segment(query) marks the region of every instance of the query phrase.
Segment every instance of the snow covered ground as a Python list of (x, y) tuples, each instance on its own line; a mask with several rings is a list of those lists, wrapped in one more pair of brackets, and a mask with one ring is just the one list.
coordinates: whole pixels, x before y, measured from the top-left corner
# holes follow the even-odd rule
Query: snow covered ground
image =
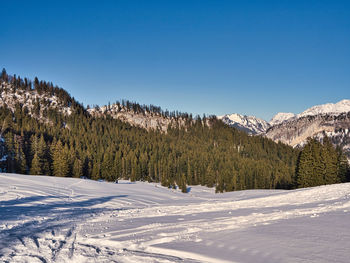
[(254, 190), (217, 194), (211, 189), (193, 186), (188, 194), (162, 187), (157, 184), (122, 181), (118, 184), (80, 179), (8, 174), (0, 174), (0, 262), (165, 262), (349, 262), (350, 254), (350, 184), (341, 184), (289, 191), (277, 190)]

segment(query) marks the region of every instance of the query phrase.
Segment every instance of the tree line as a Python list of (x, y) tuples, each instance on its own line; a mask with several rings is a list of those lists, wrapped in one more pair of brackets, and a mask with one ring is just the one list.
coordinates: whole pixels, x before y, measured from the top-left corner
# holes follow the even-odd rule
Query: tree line
[(296, 183), (297, 187), (309, 187), (321, 185), (338, 183), (350, 181), (349, 164), (346, 156), (340, 148), (339, 146), (335, 148), (328, 137), (324, 134), (322, 142), (319, 141), (314, 138), (309, 138), (306, 144), (298, 157), (296, 171)]

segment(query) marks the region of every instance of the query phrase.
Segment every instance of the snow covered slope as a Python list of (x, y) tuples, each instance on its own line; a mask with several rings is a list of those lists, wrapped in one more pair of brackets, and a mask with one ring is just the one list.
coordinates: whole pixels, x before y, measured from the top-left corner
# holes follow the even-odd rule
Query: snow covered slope
[(307, 116), (324, 115), (322, 114), (334, 115), (338, 115), (345, 112), (349, 112), (350, 110), (350, 100), (342, 100), (337, 103), (333, 104), (334, 103), (330, 103), (319, 105), (317, 105), (305, 110), (305, 111), (299, 114), (289, 113), (278, 113), (270, 120), (269, 124), (272, 126), (277, 125), (285, 121), (291, 121), (291, 120)]
[(290, 119), (295, 117), (296, 115), (293, 113), (278, 113), (270, 120), (269, 124), (272, 126), (279, 124)]
[(194, 187), (186, 194), (154, 184), (140, 182), (134, 183), (123, 181), (117, 184), (79, 179), (7, 174), (0, 174), (0, 262), (7, 262), (193, 262), (316, 262), (348, 262), (350, 251), (348, 247), (350, 240), (350, 184), (341, 184), (289, 191), (279, 190), (254, 190), (215, 194), (213, 189)]
[(349, 112), (350, 110), (350, 100), (342, 100), (335, 104), (331, 103), (320, 105), (314, 106), (297, 115), (297, 119), (298, 118), (306, 116), (311, 116), (323, 114), (331, 114), (338, 115), (345, 112)]
[(270, 126), (265, 120), (257, 118), (258, 117), (242, 115), (234, 113), (235, 114), (229, 114), (221, 116), (218, 116), (218, 119), (220, 119), (229, 126), (234, 127), (247, 132), (251, 134), (259, 134), (265, 132)]

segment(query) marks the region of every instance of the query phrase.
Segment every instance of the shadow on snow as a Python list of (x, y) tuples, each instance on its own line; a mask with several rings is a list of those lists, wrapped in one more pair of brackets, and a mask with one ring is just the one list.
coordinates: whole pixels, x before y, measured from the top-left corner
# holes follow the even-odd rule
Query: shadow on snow
[[(56, 196), (34, 196), (23, 198), (4, 201), (0, 201), (0, 223), (6, 224), (14, 220), (16, 224), (22, 220), (23, 220), (23, 223), (7, 229), (0, 231), (0, 257), (1, 259), (3, 249), (11, 246), (11, 243), (21, 240), (26, 237), (34, 237), (39, 236), (41, 232), (51, 231), (63, 227), (65, 228), (74, 226), (74, 224), (84, 218), (93, 216), (101, 212), (105, 212), (112, 209), (94, 207), (95, 205), (99, 205), (110, 201), (117, 198), (127, 197), (127, 195), (119, 195), (117, 196), (112, 196), (93, 198), (80, 201), (72, 201), (68, 198), (64, 198)], [(36, 218), (36, 220), (32, 220), (28, 222), (24, 222), (31, 217)], [(41, 203), (37, 204), (33, 202), (41, 202), (44, 201), (48, 201), (48, 203)]]

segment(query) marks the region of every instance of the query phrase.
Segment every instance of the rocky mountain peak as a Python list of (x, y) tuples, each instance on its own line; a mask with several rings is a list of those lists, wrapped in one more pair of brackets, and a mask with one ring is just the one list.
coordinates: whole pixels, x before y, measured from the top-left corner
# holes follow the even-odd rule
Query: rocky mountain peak
[(232, 127), (239, 128), (237, 129), (243, 130), (253, 135), (260, 134), (266, 131), (270, 126), (265, 120), (258, 118), (254, 116), (241, 115), (241, 114), (234, 113), (232, 114), (227, 114), (222, 116), (218, 116), (218, 119), (221, 119), (223, 122)]

